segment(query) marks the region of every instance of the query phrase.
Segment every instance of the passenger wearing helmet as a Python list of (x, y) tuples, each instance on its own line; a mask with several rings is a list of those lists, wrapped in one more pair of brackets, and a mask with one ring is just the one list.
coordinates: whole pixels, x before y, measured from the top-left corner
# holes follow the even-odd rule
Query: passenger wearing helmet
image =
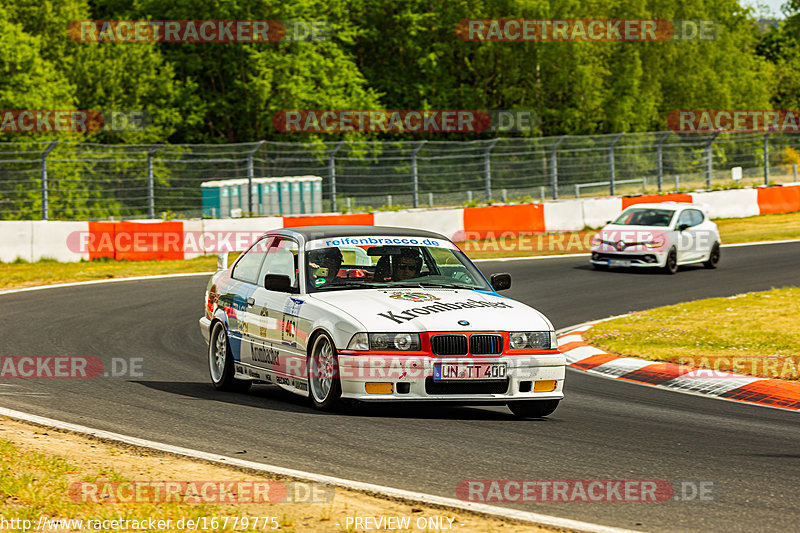
[(394, 257), (392, 281), (402, 281), (420, 276), (420, 271), (422, 267), (423, 259), (417, 248), (402, 248), (401, 252), (398, 256)]
[(342, 254), (338, 247), (332, 247), (309, 251), (308, 256), (308, 265), (310, 274), (309, 279), (314, 286), (318, 287), (331, 284), (335, 281), (343, 260)]

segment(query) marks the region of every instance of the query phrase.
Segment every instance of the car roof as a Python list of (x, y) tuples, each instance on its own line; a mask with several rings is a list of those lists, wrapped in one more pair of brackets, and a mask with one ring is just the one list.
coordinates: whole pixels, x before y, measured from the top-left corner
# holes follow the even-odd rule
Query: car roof
[(447, 237), (435, 232), (417, 229), (383, 226), (338, 225), (340, 226), (310, 226), (283, 228), (274, 232), (286, 233), (300, 235), (306, 240), (341, 237), (368, 236), (395, 236), (424, 237), (449, 240)]
[(680, 202), (668, 201), (670, 202), (648, 203), (644, 203), (632, 204), (625, 209), (633, 209), (637, 208), (654, 209), (660, 208), (661, 209), (677, 210), (685, 208), (693, 208), (703, 210), (703, 205), (686, 202)]

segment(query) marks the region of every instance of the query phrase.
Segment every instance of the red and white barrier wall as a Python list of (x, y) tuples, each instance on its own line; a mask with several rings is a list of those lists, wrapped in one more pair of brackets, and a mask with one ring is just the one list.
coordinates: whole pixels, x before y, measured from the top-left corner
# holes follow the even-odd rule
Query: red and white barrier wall
[(456, 242), (510, 234), (575, 231), (588, 227), (600, 227), (630, 205), (639, 203), (673, 201), (702, 203), (707, 204), (711, 218), (730, 218), (800, 211), (800, 186), (786, 185), (766, 188), (739, 189), (699, 193), (575, 199), (528, 204), (462, 208), (423, 209), (370, 213), (177, 221), (62, 222), (58, 221), (0, 221), (0, 262), (11, 262), (18, 258), (31, 261), (49, 258), (64, 262), (101, 258), (136, 260), (161, 260), (190, 258), (223, 250), (242, 250), (259, 234), (275, 228), (320, 225), (367, 225), (396, 226), (430, 230), (446, 235)]

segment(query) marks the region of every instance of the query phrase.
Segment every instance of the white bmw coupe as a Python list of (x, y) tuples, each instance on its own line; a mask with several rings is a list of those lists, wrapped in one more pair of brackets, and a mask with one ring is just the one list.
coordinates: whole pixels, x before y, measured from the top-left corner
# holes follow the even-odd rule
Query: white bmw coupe
[(543, 417), (553, 412), (562, 398), (566, 359), (559, 351), (551, 322), (535, 309), (496, 293), (511, 286), (510, 274), (493, 274), (488, 281), (459, 248), (442, 235), (425, 231), (388, 227), (334, 226), (281, 229), (264, 234), (228, 268), (226, 255), (220, 255), (219, 268), (209, 282), (205, 298), (205, 313), (199, 324), (209, 346), (208, 357), (211, 382), (219, 390), (245, 390), (255, 383), (271, 384), (309, 398), (315, 408), (333, 409), (343, 399), (362, 401), (438, 401), (465, 404), (505, 404), (519, 417)]

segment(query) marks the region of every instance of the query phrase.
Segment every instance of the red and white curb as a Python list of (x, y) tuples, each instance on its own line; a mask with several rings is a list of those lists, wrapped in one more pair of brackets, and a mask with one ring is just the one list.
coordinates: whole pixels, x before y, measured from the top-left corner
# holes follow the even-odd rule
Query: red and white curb
[(698, 394), (724, 399), (795, 411), (800, 411), (800, 383), (723, 372), (707, 369), (698, 369), (683, 365), (650, 361), (610, 354), (585, 342), (582, 337), (590, 328), (602, 321), (594, 321), (562, 330), (558, 336), (559, 348), (565, 356), (570, 367), (609, 378), (665, 388), (685, 393)]

